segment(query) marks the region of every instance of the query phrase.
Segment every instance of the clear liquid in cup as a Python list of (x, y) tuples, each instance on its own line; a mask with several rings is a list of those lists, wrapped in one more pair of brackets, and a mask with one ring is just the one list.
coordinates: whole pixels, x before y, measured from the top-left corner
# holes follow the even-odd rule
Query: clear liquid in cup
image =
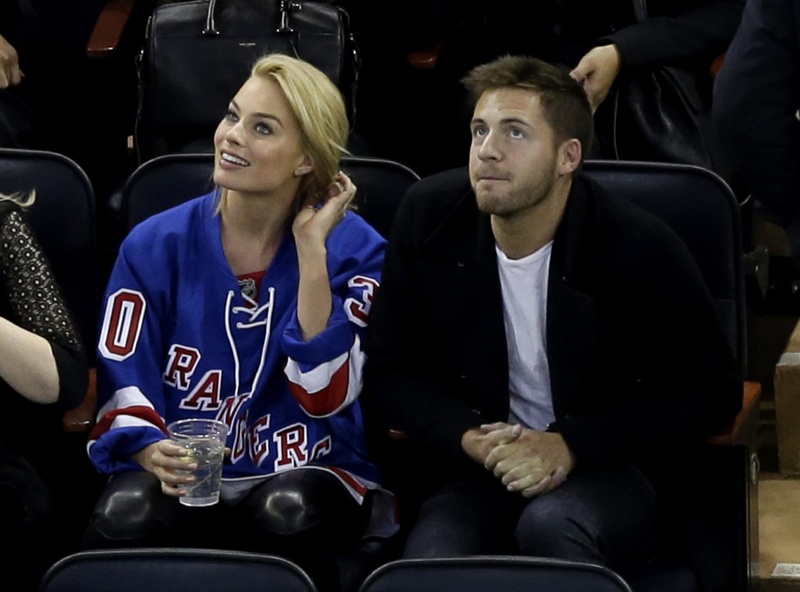
[(190, 441), (182, 442), (183, 446), (189, 450), (193, 461), (197, 463), (197, 469), (193, 473), (195, 477), (195, 483), (184, 486), (188, 493), (179, 498), (180, 503), (186, 506), (198, 507), (214, 505), (219, 499), (224, 451), (224, 444), (215, 438), (194, 438)]

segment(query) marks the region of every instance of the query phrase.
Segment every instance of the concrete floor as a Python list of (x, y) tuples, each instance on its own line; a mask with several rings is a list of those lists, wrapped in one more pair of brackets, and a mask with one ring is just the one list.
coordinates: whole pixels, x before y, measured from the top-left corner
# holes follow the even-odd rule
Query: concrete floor
[[(763, 474), (759, 486), (759, 518), (760, 568), (761, 578), (765, 582), (775, 579), (771, 577), (777, 563), (800, 564), (800, 479), (781, 479), (778, 475)], [(793, 583), (800, 588), (800, 577), (795, 578), (780, 578), (784, 584)], [(761, 590), (765, 590), (763, 584)]]

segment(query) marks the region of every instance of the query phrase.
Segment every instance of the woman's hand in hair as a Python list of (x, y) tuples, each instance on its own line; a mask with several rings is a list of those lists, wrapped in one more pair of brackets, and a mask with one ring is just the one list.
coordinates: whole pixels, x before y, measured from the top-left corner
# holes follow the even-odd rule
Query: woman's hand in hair
[(328, 190), (328, 194), (324, 204), (306, 204), (297, 215), (294, 221), (292, 229), (299, 250), (304, 245), (324, 248), (325, 242), (329, 234), (345, 216), (348, 207), (356, 192), (356, 187), (350, 178), (342, 172), (339, 172)]
[(304, 340), (310, 340), (325, 330), (331, 313), (332, 299), (327, 264), (326, 238), (345, 216), (348, 207), (356, 192), (356, 188), (350, 178), (340, 171), (329, 188), (327, 199), (323, 205), (306, 204), (297, 215), (292, 226), (298, 257), (299, 276), (297, 316)]

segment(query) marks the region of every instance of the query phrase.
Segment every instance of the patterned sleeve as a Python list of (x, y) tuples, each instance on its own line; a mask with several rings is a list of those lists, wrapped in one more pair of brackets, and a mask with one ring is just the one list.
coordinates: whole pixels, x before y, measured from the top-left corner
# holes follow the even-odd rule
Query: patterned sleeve
[(88, 378), (85, 354), (74, 323), (68, 311), (63, 297), (40, 245), (19, 209), (13, 202), (1, 202), (0, 207), (0, 265), (5, 283), (5, 290), (14, 322), (22, 328), (46, 339), (51, 344), (59, 377), (59, 404), (65, 408), (74, 408), (82, 402), (88, 385)]
[(385, 241), (359, 218), (349, 213), (348, 224), (342, 223), (328, 243), (329, 259), (328, 263), (332, 293), (332, 312), (326, 329), (309, 341), (303, 341), (296, 312), (283, 337), (283, 347), (288, 359), (285, 372), (291, 392), (305, 413), (312, 417), (319, 418), (334, 415), (355, 401), (361, 392), (363, 366), (366, 359), (362, 345), (371, 304), (379, 285), (385, 247)]

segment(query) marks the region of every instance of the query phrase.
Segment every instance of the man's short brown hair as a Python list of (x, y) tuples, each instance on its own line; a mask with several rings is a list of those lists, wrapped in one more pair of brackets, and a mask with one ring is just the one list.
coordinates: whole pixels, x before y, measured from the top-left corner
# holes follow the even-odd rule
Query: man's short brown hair
[(503, 88), (518, 88), (531, 90), (539, 94), (543, 117), (553, 129), (556, 142), (560, 144), (569, 139), (575, 138), (580, 141), (582, 149), (582, 158), (589, 150), (593, 137), (593, 123), (591, 107), (583, 87), (564, 70), (535, 58), (524, 56), (506, 56), (475, 68), (462, 80), (472, 97), (475, 104), (485, 92)]

